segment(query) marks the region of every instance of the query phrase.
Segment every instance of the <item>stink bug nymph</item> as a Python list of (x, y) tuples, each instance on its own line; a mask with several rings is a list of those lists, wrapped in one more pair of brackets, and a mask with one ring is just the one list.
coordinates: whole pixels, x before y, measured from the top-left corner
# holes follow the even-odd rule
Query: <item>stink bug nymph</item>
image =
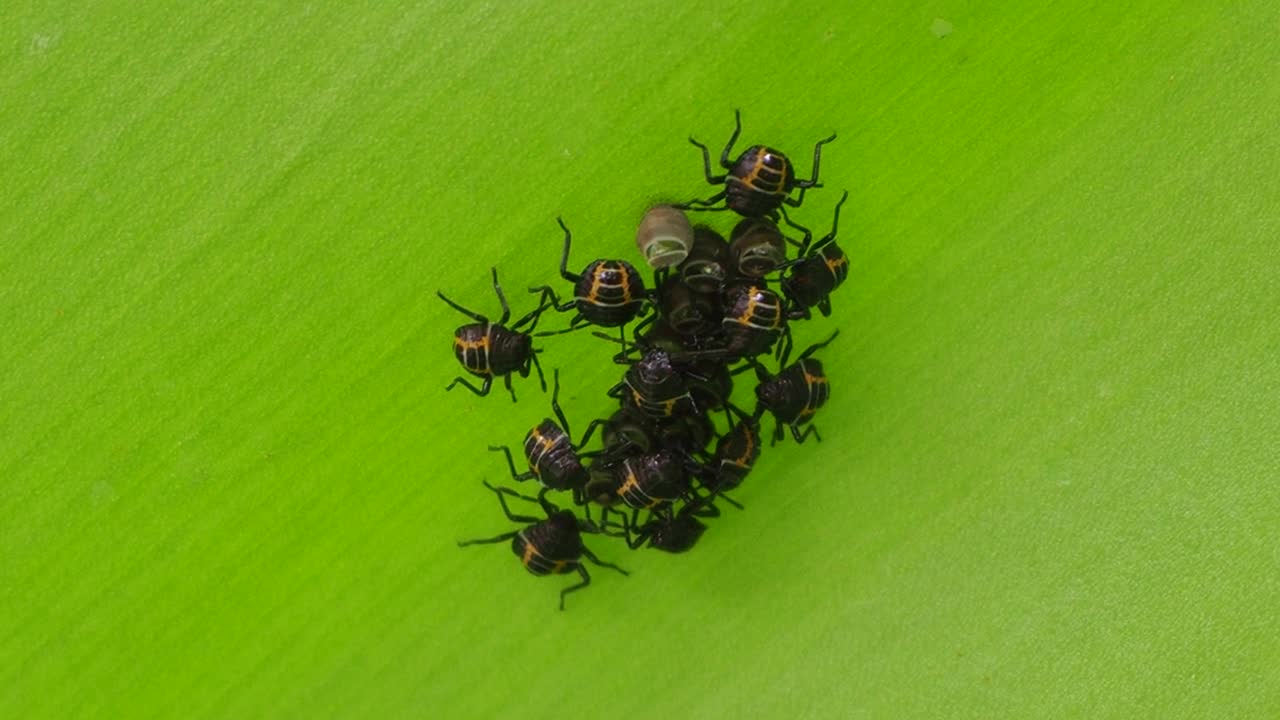
[(578, 329), (585, 323), (603, 327), (621, 327), (637, 317), (647, 306), (649, 299), (643, 279), (634, 266), (622, 260), (595, 260), (588, 264), (581, 273), (576, 275), (568, 271), (568, 261), (571, 248), (571, 233), (561, 218), (556, 218), (564, 232), (564, 241), (560, 267), (561, 276), (573, 284), (574, 298), (561, 303), (556, 292), (548, 285), (530, 288), (531, 293), (542, 293), (543, 300), (561, 312), (578, 310), (568, 328), (564, 330), (540, 333), (539, 336), (558, 334)]
[[(735, 129), (721, 154), (720, 165), (727, 173), (713, 176), (711, 165), (711, 155), (708, 147), (690, 136), (690, 143), (699, 148), (703, 156), (704, 174), (708, 183), (714, 185), (724, 184), (724, 189), (708, 199), (689, 201), (685, 206), (713, 206), (723, 200), (727, 208), (747, 217), (772, 216), (784, 206), (800, 207), (807, 189), (819, 186), (818, 178), (822, 146), (834, 140), (835, 134), (817, 142), (814, 149), (813, 174), (810, 179), (797, 179), (793, 164), (786, 155), (775, 149), (760, 145), (751, 146), (731, 163), (730, 154), (741, 132), (740, 111), (735, 111)], [(789, 196), (794, 189), (800, 190), (795, 199)]]
[(504, 453), (513, 479), (519, 481), (537, 478), (545, 489), (559, 491), (568, 490), (574, 492), (574, 503), (582, 504), (581, 494), (588, 481), (588, 472), (582, 464), (580, 449), (587, 444), (596, 428), (607, 423), (602, 418), (589, 424), (582, 439), (576, 445), (572, 439), (569, 423), (558, 402), (560, 387), (558, 369), (553, 372), (553, 384), (552, 409), (558, 422), (547, 417), (528, 432), (525, 438), (523, 449), (529, 468), (525, 473), (517, 473), (510, 449), (506, 446), (490, 446), (489, 450)]
[[(800, 427), (811, 422), (815, 413), (828, 401), (830, 393), (829, 383), (821, 363), (810, 356), (834, 340), (838, 334), (838, 329), (827, 340), (809, 347), (803, 352), (795, 363), (785, 367), (776, 375), (771, 376), (758, 363), (755, 368), (759, 382), (756, 389), (758, 403), (754, 418), (758, 419), (766, 410), (774, 416), (776, 423), (772, 444), (783, 438), (783, 426), (788, 427), (797, 443), (803, 443), (811, 434), (819, 443), (821, 439), (814, 426), (810, 424), (802, 433)], [(783, 363), (787, 359), (784, 352)]]
[(504, 512), (510, 521), (528, 524), (522, 530), (505, 533), (494, 537), (458, 542), (459, 548), (476, 544), (493, 544), (510, 540), (512, 551), (531, 574), (538, 576), (578, 572), (581, 582), (560, 590), (560, 608), (563, 612), (565, 596), (590, 584), (591, 578), (580, 559), (584, 558), (596, 565), (612, 569), (624, 575), (630, 574), (616, 565), (600, 560), (582, 543), (581, 532), (599, 533), (599, 529), (593, 525), (579, 520), (572, 512), (560, 510), (543, 499), (539, 500), (546, 515), (546, 519), (512, 514), (504, 496), (524, 497), (507, 488), (497, 487), (485, 482), (485, 486), (496, 493)]
[(792, 310), (801, 313), (806, 320), (810, 315), (810, 308), (816, 307), (825, 318), (831, 314), (830, 295), (843, 284), (848, 275), (849, 261), (843, 250), (835, 243), (840, 209), (848, 196), (847, 190), (836, 205), (831, 232), (812, 246), (812, 254), (805, 254), (806, 248), (801, 250), (801, 257), (785, 264), (787, 271), (781, 282), (782, 292), (790, 302)]
[(499, 282), (496, 268), (491, 268), (493, 286), (502, 309), (501, 317), (495, 322), (456, 303), (437, 290), (437, 295), (448, 305), (476, 322), (459, 327), (455, 332), (453, 346), (458, 361), (468, 373), (484, 379), (479, 389), (462, 377), (455, 378), (445, 389), (450, 390), (460, 384), (479, 396), (488, 395), (495, 377), (501, 377), (513, 400), (517, 400), (510, 380), (512, 373), (519, 373), (521, 377), (528, 377), (532, 368), (536, 368), (542, 389), (546, 391), (545, 379), (537, 359), (538, 350), (533, 348), (530, 332), (534, 329), (541, 314), (548, 306), (543, 303), (508, 328), (506, 324), (510, 316), (510, 310)]

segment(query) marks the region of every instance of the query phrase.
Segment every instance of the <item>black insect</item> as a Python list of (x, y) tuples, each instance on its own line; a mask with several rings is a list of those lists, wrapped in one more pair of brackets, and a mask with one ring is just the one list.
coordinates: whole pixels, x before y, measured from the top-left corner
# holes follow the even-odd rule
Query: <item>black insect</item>
[(623, 529), (628, 545), (631, 549), (637, 549), (646, 544), (650, 547), (669, 553), (685, 553), (694, 546), (707, 529), (706, 525), (700, 521), (699, 517), (713, 517), (718, 515), (713, 506), (706, 505), (704, 499), (688, 502), (679, 512), (655, 515), (640, 527), (637, 534), (632, 535), (630, 527), (624, 525)]
[(571, 233), (561, 218), (556, 218), (564, 232), (564, 242), (560, 268), (561, 277), (574, 284), (574, 298), (561, 303), (556, 292), (548, 285), (530, 288), (530, 292), (542, 293), (543, 301), (561, 312), (578, 310), (566, 330), (538, 333), (542, 336), (574, 331), (587, 323), (603, 327), (621, 327), (640, 315), (647, 306), (649, 300), (643, 279), (634, 266), (622, 260), (594, 260), (578, 275), (568, 272), (568, 263), (571, 246)]
[[(822, 146), (836, 139), (835, 134), (816, 143), (814, 150), (813, 175), (810, 179), (797, 179), (793, 165), (786, 155), (777, 150), (759, 145), (750, 147), (734, 161), (730, 163), (730, 153), (741, 132), (740, 112), (735, 110), (735, 129), (721, 154), (720, 165), (728, 173), (713, 176), (711, 165), (711, 155), (707, 146), (690, 137), (690, 142), (701, 150), (704, 164), (704, 174), (708, 183), (714, 185), (724, 184), (724, 190), (707, 199), (690, 201), (685, 206), (711, 207), (723, 200), (727, 208), (747, 217), (772, 216), (782, 210), (783, 204), (798, 208), (802, 203), (807, 189), (819, 186), (818, 177)], [(798, 188), (799, 192), (795, 198), (790, 197), (790, 193)]]
[[(652, 321), (648, 317), (636, 327), (634, 345), (643, 349), (659, 348), (668, 352), (674, 358), (695, 359), (703, 355), (717, 355), (714, 351), (723, 349), (723, 339), (720, 333), (720, 298), (709, 298), (697, 293), (693, 301), (698, 307), (694, 311), (713, 322), (699, 322), (696, 328), (690, 323), (683, 326), (685, 333), (676, 331), (666, 317), (658, 313)], [(690, 373), (701, 374), (702, 364), (695, 362), (691, 367)], [(615, 361), (625, 363), (626, 352), (615, 355)], [(597, 336), (618, 342), (620, 340), (597, 332)], [(708, 315), (710, 307), (716, 307), (715, 311)]]
[(685, 337), (701, 335), (714, 331), (721, 317), (720, 299), (717, 294), (698, 292), (685, 283), (678, 276), (670, 276), (665, 279), (659, 288), (658, 295), (658, 313), (647, 318), (636, 327), (636, 334), (643, 332), (645, 326), (660, 317), (668, 326), (678, 334)]
[(830, 392), (828, 380), (820, 362), (810, 357), (816, 351), (828, 345), (838, 336), (838, 329), (828, 339), (807, 348), (793, 365), (784, 365), (784, 369), (776, 375), (771, 375), (759, 364), (754, 365), (759, 382), (756, 389), (758, 404), (754, 417), (758, 420), (766, 410), (774, 416), (776, 424), (771, 444), (783, 438), (783, 426), (788, 427), (797, 443), (803, 443), (810, 434), (820, 443), (821, 438), (813, 424), (801, 432), (800, 427), (810, 422), (815, 414), (828, 400)]
[(731, 273), (732, 261), (728, 243), (720, 234), (705, 226), (700, 225), (693, 228), (693, 244), (686, 258), (677, 268), (681, 280), (696, 292), (706, 294), (721, 292)]
[(729, 357), (749, 358), (768, 352), (778, 338), (789, 336), (788, 324), (789, 314), (782, 299), (762, 282), (734, 284), (726, 292), (724, 302), (724, 315), (721, 321), (721, 331), (725, 339), (726, 353)]
[(761, 442), (758, 419), (745, 413), (731, 405), (726, 405), (726, 414), (736, 415), (737, 419), (726, 433), (718, 439), (713, 456), (700, 475), (703, 486), (716, 493), (732, 490), (740, 485), (753, 468), (761, 453)]
[(523, 473), (517, 472), (510, 449), (506, 446), (490, 446), (488, 450), (504, 452), (513, 480), (522, 481), (536, 478), (547, 490), (561, 491), (568, 490), (574, 492), (574, 503), (582, 504), (582, 493), (588, 481), (588, 472), (581, 462), (584, 455), (579, 452), (589, 441), (597, 427), (607, 424), (605, 420), (594, 420), (588, 426), (581, 440), (575, 444), (572, 439), (569, 423), (558, 402), (560, 386), (557, 368), (553, 373), (553, 384), (552, 409), (558, 422), (546, 417), (526, 434), (523, 447), (529, 470)]
[(844, 282), (848, 274), (849, 262), (844, 252), (835, 242), (840, 209), (849, 196), (846, 190), (835, 208), (831, 232), (812, 245), (812, 254), (806, 254), (807, 247), (801, 250), (801, 257), (786, 264), (787, 270), (781, 282), (782, 293), (790, 302), (790, 309), (801, 313), (806, 320), (810, 317), (810, 308), (816, 307), (825, 318), (831, 315), (830, 295)]
[(735, 226), (730, 236), (730, 255), (733, 268), (739, 276), (747, 278), (761, 278), (783, 265), (786, 261), (786, 245), (788, 241), (775, 222), (767, 218), (753, 218), (749, 217), (742, 220)]
[(629, 527), (638, 527), (640, 512), (646, 510), (653, 512), (665, 509), (691, 492), (690, 464), (674, 451), (664, 448), (652, 453), (606, 461), (601, 465), (608, 473), (609, 481), (606, 487), (593, 489), (593, 497), (597, 497), (604, 491), (611, 495), (605, 503), (602, 524), (607, 525), (610, 507), (616, 506), (618, 501), (632, 510)]
[(604, 456), (615, 458), (630, 454), (643, 454), (651, 451), (655, 446), (654, 420), (631, 405), (623, 405), (604, 421), (602, 432)]
[(712, 439), (716, 437), (715, 428), (709, 417), (703, 412), (680, 415), (657, 421), (654, 426), (656, 433), (658, 447), (676, 452), (682, 456), (690, 456), (702, 453)]
[(445, 389), (450, 390), (460, 384), (479, 396), (487, 396), (495, 377), (501, 377), (513, 400), (517, 400), (510, 380), (513, 372), (528, 378), (532, 368), (536, 368), (542, 389), (546, 391), (545, 379), (537, 358), (538, 350), (533, 348), (531, 335), (542, 313), (549, 306), (543, 303), (509, 327), (505, 326), (510, 316), (510, 310), (499, 282), (496, 268), (491, 268), (493, 286), (503, 311), (497, 323), (456, 303), (437, 290), (437, 295), (451, 307), (477, 322), (459, 327), (455, 332), (453, 344), (455, 355), (466, 372), (484, 379), (479, 389), (462, 377), (455, 378)]
[(671, 354), (659, 348), (651, 348), (637, 361), (632, 363), (624, 375), (623, 380), (608, 391), (608, 396), (620, 399), (652, 418), (667, 418), (678, 414), (698, 412), (697, 407), (686, 382), (686, 377), (673, 363)]
[(675, 451), (683, 456), (700, 455), (716, 435), (715, 428), (708, 417), (701, 413), (680, 414), (669, 418), (659, 419), (648, 416), (633, 406), (628, 405), (621, 408), (603, 422), (603, 450), (592, 455), (602, 455), (607, 462), (629, 456), (645, 455), (660, 449)]
[(686, 375), (686, 383), (697, 407), (703, 410), (712, 410), (722, 407), (726, 399), (732, 396), (733, 380), (731, 371), (725, 363), (707, 360), (692, 362)]
[[(582, 543), (581, 532), (598, 533), (599, 529), (592, 524), (581, 521), (571, 512), (559, 509), (542, 498), (536, 499), (521, 495), (507, 488), (496, 487), (485, 481), (484, 485), (496, 494), (504, 512), (511, 521), (528, 524), (525, 528), (493, 537), (459, 542), (459, 548), (476, 544), (493, 544), (510, 540), (513, 552), (529, 572), (538, 576), (578, 572), (581, 582), (560, 590), (560, 608), (563, 612), (565, 596), (590, 584), (590, 576), (580, 559), (585, 558), (596, 565), (613, 569), (624, 575), (628, 572), (614, 564), (601, 561)], [(509, 495), (541, 503), (546, 519), (513, 514), (504, 498)]]

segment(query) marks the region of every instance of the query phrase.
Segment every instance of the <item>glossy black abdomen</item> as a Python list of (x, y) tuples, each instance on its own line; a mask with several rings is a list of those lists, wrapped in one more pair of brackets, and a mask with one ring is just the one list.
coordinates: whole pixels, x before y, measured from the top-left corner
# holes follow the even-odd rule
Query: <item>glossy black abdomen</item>
[(608, 260), (596, 260), (585, 268), (575, 286), (575, 300), (578, 311), (593, 324), (605, 327), (618, 327), (635, 318), (642, 308), (646, 293), (642, 277), (632, 265), (624, 261)]

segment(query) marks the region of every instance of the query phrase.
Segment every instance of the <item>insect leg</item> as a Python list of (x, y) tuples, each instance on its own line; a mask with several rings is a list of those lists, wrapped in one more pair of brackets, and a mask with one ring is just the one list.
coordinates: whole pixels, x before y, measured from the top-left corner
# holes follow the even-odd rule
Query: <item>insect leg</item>
[(456, 385), (462, 385), (478, 396), (488, 396), (492, 383), (492, 377), (486, 377), (480, 388), (476, 388), (466, 379), (462, 377), (457, 377), (446, 387), (446, 391), (452, 390)]
[(568, 593), (573, 592), (589, 585), (590, 583), (590, 577), (587, 571), (583, 565), (579, 563), (576, 567), (583, 581), (566, 588), (561, 591), (560, 596), (560, 604), (559, 608), (562, 612), (564, 609), (565, 597)]

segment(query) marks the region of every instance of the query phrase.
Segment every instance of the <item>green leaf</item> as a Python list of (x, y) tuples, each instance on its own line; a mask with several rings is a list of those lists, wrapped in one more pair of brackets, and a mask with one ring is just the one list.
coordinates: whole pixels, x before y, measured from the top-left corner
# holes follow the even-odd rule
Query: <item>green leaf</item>
[[(639, 3), (329, 4), (50, 2), (0, 11), (0, 564), (0, 717), (682, 717), (817, 718), (1274, 717), (1280, 708), (1276, 467), (1280, 205), (1280, 50), (1275, 3), (1256, 1), (994, 4)], [(595, 553), (632, 571), (628, 579), (602, 570), (557, 613), (557, 592), (572, 579), (530, 577), (503, 546), (456, 547), (455, 541), (513, 530), (480, 482), (507, 480), (492, 444), (515, 444), (549, 409), (534, 380), (516, 380), (520, 401), (442, 390), (458, 370), (447, 344), (461, 317), (434, 298), (436, 289), (483, 313), (497, 314), (487, 269), (496, 264), (517, 314), (535, 302), (521, 289), (556, 278), (562, 215), (576, 235), (571, 266), (602, 256), (635, 258), (633, 227), (649, 203), (710, 195), (690, 135), (718, 148), (741, 107), (744, 143), (782, 147), (806, 174), (813, 142), (838, 131), (797, 220), (824, 228), (841, 189), (850, 190), (840, 237), (853, 265), (832, 317), (800, 328), (799, 347), (843, 330), (823, 356), (834, 394), (816, 420), (824, 442), (767, 448), (756, 471), (692, 553), (677, 558), (591, 538)], [(609, 411), (613, 348), (582, 333), (541, 340), (543, 366), (562, 369), (564, 408), (577, 427)]]

